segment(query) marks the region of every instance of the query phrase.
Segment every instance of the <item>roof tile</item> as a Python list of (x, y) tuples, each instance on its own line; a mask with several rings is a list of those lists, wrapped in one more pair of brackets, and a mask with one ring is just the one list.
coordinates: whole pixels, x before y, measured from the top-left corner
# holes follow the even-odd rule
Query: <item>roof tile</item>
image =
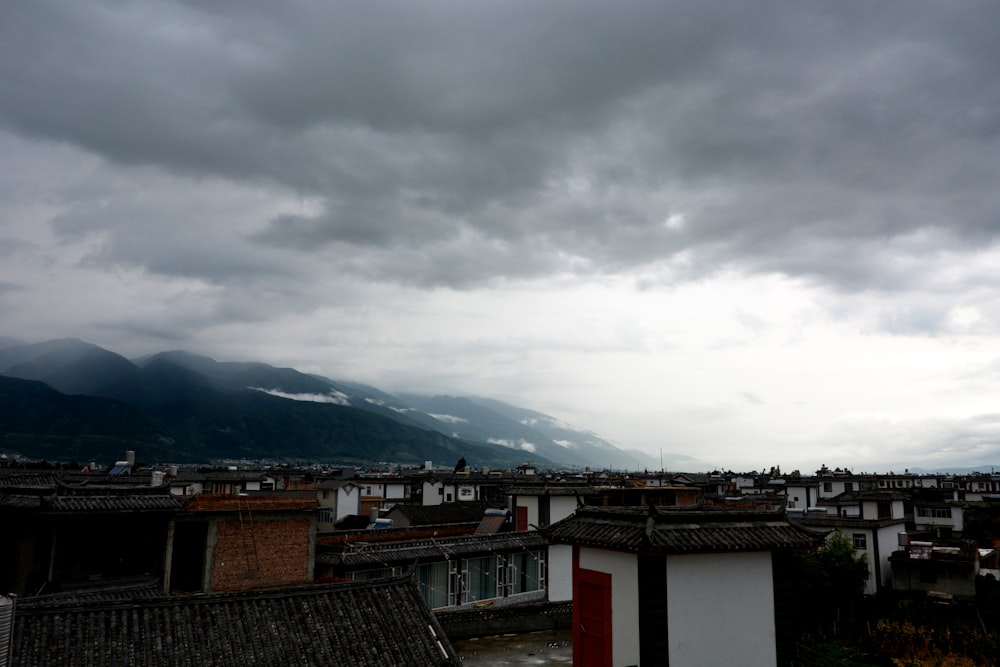
[(782, 512), (771, 512), (732, 510), (663, 510), (656, 508), (609, 508), (581, 507), (570, 517), (542, 530), (553, 542), (572, 543), (644, 553), (692, 553), (814, 548), (823, 544), (823, 536), (787, 521)]
[(401, 666), (460, 665), (437, 620), (424, 603), (412, 578), (396, 578), (349, 584), (321, 585), (291, 589), (153, 599), (85, 606), (33, 608), (19, 605), (15, 616), (12, 664), (48, 667), (67, 665), (94, 667), (106, 665), (143, 665), (147, 667), (224, 667), (248, 665), (310, 666), (315, 665)]

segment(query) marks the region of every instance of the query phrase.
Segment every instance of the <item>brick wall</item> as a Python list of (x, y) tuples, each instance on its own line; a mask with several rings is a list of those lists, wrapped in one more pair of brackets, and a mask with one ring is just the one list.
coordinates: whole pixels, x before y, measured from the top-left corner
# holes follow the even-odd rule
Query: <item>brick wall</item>
[(298, 517), (263, 517), (258, 514), (251, 521), (245, 517), (243, 521), (236, 517), (218, 519), (210, 588), (214, 591), (236, 591), (257, 588), (309, 584), (310, 536), (311, 520)]

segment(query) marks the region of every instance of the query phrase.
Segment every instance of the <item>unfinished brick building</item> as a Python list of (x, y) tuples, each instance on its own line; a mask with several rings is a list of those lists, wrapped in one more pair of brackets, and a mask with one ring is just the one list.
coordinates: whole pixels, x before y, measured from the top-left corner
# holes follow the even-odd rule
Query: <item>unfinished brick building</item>
[(191, 499), (171, 524), (168, 537), (164, 586), (168, 592), (217, 592), (247, 590), (264, 587), (302, 585), (313, 581), (316, 497), (250, 496), (201, 494)]

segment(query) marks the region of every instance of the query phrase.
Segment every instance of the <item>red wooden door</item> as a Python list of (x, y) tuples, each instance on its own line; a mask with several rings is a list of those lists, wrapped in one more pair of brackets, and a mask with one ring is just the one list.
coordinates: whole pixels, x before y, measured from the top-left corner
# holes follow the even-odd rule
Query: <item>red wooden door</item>
[(516, 531), (528, 531), (528, 508), (525, 506), (516, 506)]
[(611, 667), (612, 663), (611, 583), (611, 574), (577, 568), (574, 589), (574, 664), (583, 667)]

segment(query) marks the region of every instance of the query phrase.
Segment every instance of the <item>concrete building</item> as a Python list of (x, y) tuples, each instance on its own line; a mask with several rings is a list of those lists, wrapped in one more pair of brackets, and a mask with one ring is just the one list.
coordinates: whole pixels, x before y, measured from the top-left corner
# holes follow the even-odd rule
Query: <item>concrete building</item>
[(783, 568), (774, 566), (788, 551), (819, 548), (824, 537), (786, 521), (782, 512), (718, 511), (621, 507), (615, 508), (580, 507), (573, 516), (544, 529), (551, 541), (572, 546), (573, 625), (574, 664), (586, 667), (621, 667), (631, 665), (670, 665), (674, 667), (733, 664), (760, 666), (786, 664), (792, 656), (791, 629), (778, 624), (778, 607), (784, 604), (775, 595)]

